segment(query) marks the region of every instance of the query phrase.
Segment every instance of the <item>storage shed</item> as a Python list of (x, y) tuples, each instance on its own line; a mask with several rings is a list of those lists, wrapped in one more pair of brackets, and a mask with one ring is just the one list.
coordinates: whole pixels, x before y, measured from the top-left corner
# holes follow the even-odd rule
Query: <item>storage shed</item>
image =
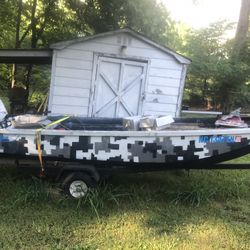
[(56, 114), (68, 114), (92, 117), (122, 117), (140, 115), (164, 115), (168, 114), (178, 117), (180, 113), (187, 64), (190, 64), (190, 60), (166, 47), (160, 45), (146, 37), (129, 29), (121, 29), (115, 31), (58, 43), (52, 45), (53, 52), (52, 71), (49, 102), (49, 112)]

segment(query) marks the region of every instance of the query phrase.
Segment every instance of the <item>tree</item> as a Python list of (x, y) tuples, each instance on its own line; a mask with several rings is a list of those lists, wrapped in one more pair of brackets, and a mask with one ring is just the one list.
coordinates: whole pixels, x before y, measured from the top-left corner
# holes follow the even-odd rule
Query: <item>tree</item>
[(4, 48), (9, 47), (13, 44), (15, 37), (15, 22), (16, 10), (15, 5), (12, 0), (3, 0), (5, 1), (0, 1), (0, 31), (1, 29), (0, 36), (0, 48)]
[(192, 105), (202, 106), (208, 108), (217, 108), (227, 113), (235, 107), (245, 106), (249, 97), (247, 90), (248, 88), (247, 82), (249, 77), (249, 62), (245, 59), (243, 61), (241, 57), (233, 58), (234, 45), (234, 41), (229, 39), (224, 39), (226, 31), (232, 29), (232, 24), (228, 24), (224, 22), (218, 22), (210, 25), (208, 28), (204, 28), (199, 30), (191, 30), (188, 34), (185, 49), (189, 57), (192, 58), (192, 62), (189, 68), (186, 87), (185, 99), (191, 107)]
[[(24, 34), (23, 34), (21, 39), (20, 40), (20, 35), (21, 19), (23, 6), (23, 2), (22, 0), (18, 0), (17, 5), (17, 9), (16, 24), (15, 39), (15, 43), (14, 48), (16, 49), (20, 48), (22, 42), (25, 37), (26, 37), (27, 33), (26, 31)], [(17, 66), (16, 64), (13, 64), (12, 69), (12, 73), (11, 88), (14, 88), (16, 84), (16, 80)]]
[(248, 86), (246, 83), (248, 82), (250, 74), (249, 45), (249, 37), (250, 7), (250, 0), (241, 0), (241, 7), (236, 33), (233, 44), (231, 52), (227, 61), (226, 67), (224, 66), (222, 67), (224, 75), (224, 77), (222, 77), (223, 74), (217, 76), (217, 79), (220, 81), (219, 90), (221, 90), (223, 101), (223, 111), (229, 111), (234, 104), (247, 106), (249, 97), (248, 90)]
[(241, 6), (239, 18), (236, 33), (235, 35), (234, 48), (235, 53), (233, 54), (237, 56), (243, 48), (247, 41), (247, 36), (249, 33), (249, 26), (250, 18), (249, 20), (250, 14), (250, 1), (248, 0), (242, 0), (241, 2)]
[(228, 49), (226, 48), (225, 41), (223, 38), (224, 33), (228, 30), (232, 28), (232, 24), (228, 24), (223, 21), (212, 24), (207, 28), (203, 28), (198, 30), (191, 30), (187, 33), (185, 50), (187, 54), (192, 60), (192, 62), (188, 70), (188, 75), (186, 87), (186, 90), (189, 94), (185, 96), (187, 98), (195, 100), (192, 104), (192, 100), (190, 104), (197, 105), (201, 105), (205, 107), (215, 103), (215, 99), (212, 97), (212, 93), (215, 89), (215, 78), (217, 74), (219, 64), (223, 59), (228, 57)]
[[(120, 28), (129, 27), (143, 33), (153, 39), (171, 47), (177, 44), (177, 34), (174, 23), (170, 18), (166, 9), (155, 0), (87, 0), (83, 1), (79, 0), (4, 0), (0, 2), (0, 27), (2, 31), (0, 35), (0, 48), (43, 48), (54, 42), (70, 39), (77, 37), (108, 31)], [(39, 79), (39, 84), (48, 77), (42, 78), (38, 76), (43, 73), (37, 73), (36, 67), (32, 65), (18, 65), (18, 70), (15, 64), (12, 69), (8, 66), (0, 66), (3, 74), (4, 71), (3, 83), (0, 82), (0, 88), (5, 89), (6, 80), (10, 82), (9, 87), (20, 86), (26, 89), (25, 102), (27, 105), (29, 93), (33, 93), (34, 88), (40, 89), (38, 85), (35, 83), (35, 79)]]
[(175, 28), (175, 24), (171, 19), (168, 12), (165, 7), (160, 4), (155, 0), (87, 0), (85, 1), (69, 0), (66, 5), (77, 14), (79, 28), (83, 24), (83, 35), (99, 33), (114, 30), (120, 28), (129, 27), (148, 36), (156, 41), (169, 46), (174, 46), (178, 36)]
[[(65, 24), (70, 18), (68, 14), (66, 14), (67, 10), (59, 4), (62, 2), (58, 0), (28, 0), (24, 1), (20, 0), (16, 0), (10, 1), (6, 0), (0, 3), (2, 8), (1, 9), (5, 15), (1, 15), (0, 20), (0, 28), (2, 25), (3, 30), (7, 30), (6, 34), (2, 32), (2, 37), (0, 37), (0, 47), (15, 48), (15, 49), (22, 48), (39, 48), (48, 46), (50, 38), (52, 40), (56, 40), (59, 32), (61, 37), (65, 37), (65, 27), (69, 28), (70, 24), (66, 25)], [(32, 81), (34, 83), (34, 74), (32, 74), (33, 65), (19, 65), (17, 70), (17, 65), (13, 65), (8, 75), (5, 70), (4, 79), (11, 79), (11, 83), (8, 89), (12, 89), (15, 87), (21, 87), (25, 89), (24, 100), (25, 105), (27, 106), (29, 100), (30, 86)], [(6, 80), (1, 84), (6, 91)], [(59, 28), (58, 33), (54, 31), (55, 26)], [(71, 27), (72, 33), (70, 38), (74, 37), (73, 36), (74, 31)], [(4, 69), (6, 66), (1, 65), (0, 67)], [(61, 19), (61, 23), (57, 21)], [(5, 25), (7, 22), (9, 26)], [(6, 40), (10, 42), (5, 43)], [(11, 91), (10, 90), (10, 94), (12, 97)]]
[[(194, 31), (188, 36), (186, 49), (188, 54), (193, 60), (189, 70), (187, 85), (187, 88), (184, 96), (187, 101), (192, 104), (191, 100), (194, 95), (196, 102), (198, 99), (198, 105), (202, 104), (207, 106), (207, 98), (212, 102), (212, 106), (228, 113), (232, 108), (242, 106), (244, 107), (249, 106), (248, 101), (250, 97), (249, 90), (250, 68), (250, 55), (249, 50), (250, 41), (249, 30), (250, 0), (241, 0), (241, 9), (235, 37), (233, 40), (222, 41), (223, 33), (218, 33), (218, 37), (215, 32), (223, 31), (218, 26), (215, 30), (211, 30), (211, 26), (202, 30)], [(211, 42), (215, 41), (214, 46)], [(196, 3), (199, 1), (192, 1)]]
[[(16, 7), (15, 2), (10, 0), (3, 0), (5, 1), (0, 1), (0, 31), (1, 29), (0, 36), (0, 48), (7, 48), (12, 47), (15, 42), (15, 31)], [(10, 65), (6, 65), (0, 64), (0, 95), (1, 97), (6, 96), (11, 85), (12, 77), (12, 66)]]

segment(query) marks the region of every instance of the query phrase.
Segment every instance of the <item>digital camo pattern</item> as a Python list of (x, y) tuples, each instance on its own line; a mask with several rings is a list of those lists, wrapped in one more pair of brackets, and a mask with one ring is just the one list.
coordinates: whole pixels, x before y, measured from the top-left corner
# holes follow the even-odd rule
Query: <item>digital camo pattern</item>
[[(250, 144), (250, 135), (245, 135), (235, 136), (231, 135), (225, 136), (218, 135), (210, 136), (184, 136), (162, 137), (155, 137), (151, 136), (145, 137), (136, 137), (130, 136), (126, 137), (108, 136), (74, 136), (42, 135), (41, 139), (42, 157), (55, 157), (60, 159), (106, 161), (121, 162), (144, 163), (163, 163), (181, 161), (197, 160), (218, 155), (242, 148)], [(34, 156), (38, 155), (36, 136), (32, 135), (24, 136), (17, 136), (0, 134), (0, 154)]]

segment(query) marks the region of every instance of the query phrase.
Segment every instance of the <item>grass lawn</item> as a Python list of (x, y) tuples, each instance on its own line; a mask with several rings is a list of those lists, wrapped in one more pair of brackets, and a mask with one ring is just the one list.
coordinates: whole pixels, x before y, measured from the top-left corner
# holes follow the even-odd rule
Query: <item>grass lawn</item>
[[(18, 174), (13, 166), (0, 166), (0, 249), (73, 249), (77, 250), (108, 249), (212, 249), (250, 249), (250, 170), (193, 170), (189, 172), (163, 172), (116, 176), (108, 184), (92, 191), (86, 198), (78, 201), (68, 199), (57, 193), (55, 185), (49, 182)], [(250, 155), (237, 160), (243, 162), (250, 162)]]

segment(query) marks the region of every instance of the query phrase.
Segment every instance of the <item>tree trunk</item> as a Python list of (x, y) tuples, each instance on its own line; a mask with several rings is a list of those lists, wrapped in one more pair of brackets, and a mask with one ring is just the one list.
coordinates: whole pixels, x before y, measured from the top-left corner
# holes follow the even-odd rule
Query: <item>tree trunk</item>
[(203, 104), (207, 109), (208, 103), (207, 104), (207, 99), (206, 96), (207, 98), (207, 93), (208, 87), (207, 78), (204, 78), (203, 82), (202, 95), (202, 100)]
[[(31, 17), (31, 21), (30, 25), (31, 29), (31, 48), (33, 49), (37, 48), (37, 43), (43, 34), (45, 27), (49, 18), (50, 12), (50, 11), (54, 6), (55, 2), (54, 0), (50, 0), (45, 8), (44, 13), (44, 19), (43, 23), (40, 24), (40, 29), (37, 29), (37, 21), (36, 16), (37, 4), (37, 0), (33, 0), (32, 10)], [(31, 64), (27, 66), (27, 73), (25, 79), (25, 84), (26, 90), (25, 101), (26, 107), (28, 106), (28, 102), (30, 87), (31, 78), (32, 74), (33, 65)]]
[(242, 0), (241, 2), (241, 6), (239, 18), (236, 32), (235, 37), (234, 47), (235, 55), (237, 56), (239, 53), (243, 45), (245, 44), (249, 28), (249, 24), (250, 6), (250, 0)]
[[(16, 30), (15, 45), (14, 47), (15, 49), (20, 48), (20, 29), (21, 21), (22, 7), (22, 0), (19, 0), (18, 3), (18, 9), (16, 23)], [(15, 88), (14, 87), (16, 84), (16, 79), (17, 65), (15, 64), (13, 64), (12, 69), (12, 73), (11, 88)]]
[[(37, 37), (36, 32), (37, 34), (36, 25), (37, 21), (35, 16), (37, 7), (37, 0), (33, 0), (32, 10), (31, 15), (31, 25), (30, 23), (31, 29), (31, 48), (36, 48), (37, 41)], [(25, 108), (29, 107), (28, 106), (29, 93), (30, 87), (30, 83), (32, 71), (33, 65), (31, 64), (26, 67), (27, 73), (25, 79), (25, 84), (26, 90), (25, 88), (26, 93), (25, 98)]]
[[(14, 48), (16, 49), (20, 48), (20, 32), (21, 22), (21, 18), (23, 7), (23, 5), (22, 0), (19, 0), (18, 3), (17, 10), (16, 27), (15, 44)], [(15, 64), (12, 65), (11, 80), (10, 91), (12, 91), (12, 90), (16, 85), (17, 66), (16, 64)], [(10, 112), (13, 113), (15, 109), (15, 103), (12, 103), (12, 102), (10, 99), (11, 103), (10, 107)], [(12, 93), (11, 92), (9, 97), (12, 97)]]

